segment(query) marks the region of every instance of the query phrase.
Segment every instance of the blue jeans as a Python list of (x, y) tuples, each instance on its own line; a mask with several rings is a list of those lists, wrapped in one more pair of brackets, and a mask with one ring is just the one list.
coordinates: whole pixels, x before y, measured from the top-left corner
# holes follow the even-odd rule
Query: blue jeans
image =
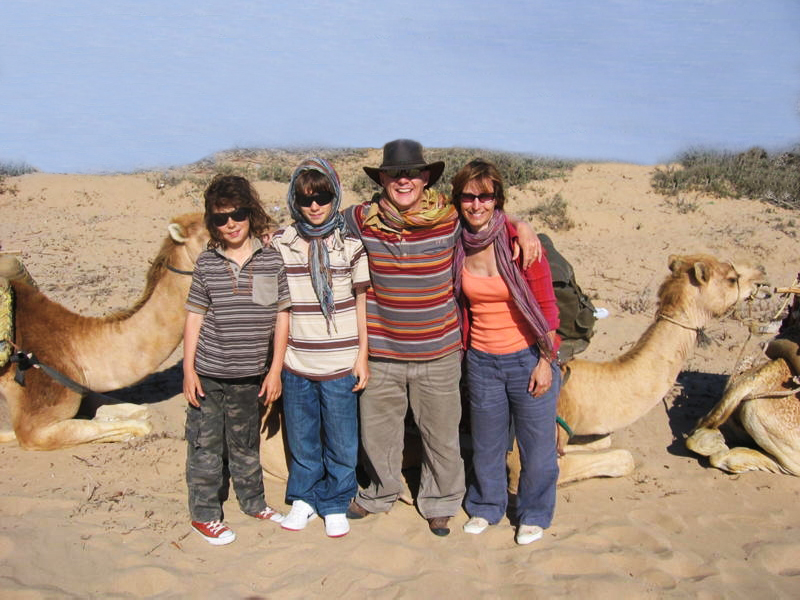
[(282, 374), (284, 411), (287, 436), (290, 451), (289, 472), (286, 496), (288, 503), (303, 499), (322, 516), (344, 512), (357, 491), (355, 472), (358, 450), (357, 394), (352, 391), (357, 379), (351, 374), (332, 380), (312, 380), (284, 370)]
[(528, 391), (530, 376), (539, 359), (538, 348), (532, 347), (514, 353), (495, 355), (472, 349), (468, 350), (466, 358), (466, 381), (471, 413), (474, 479), (468, 487), (464, 508), (470, 516), (481, 516), (491, 523), (498, 523), (506, 512), (508, 497), (507, 491), (506, 456), (509, 424), (512, 414), (520, 451), (521, 469), (517, 499), (517, 516), (519, 524), (549, 527), (554, 513), (558, 473), (556, 442), (556, 403), (560, 389), (560, 371), (553, 365), (553, 380), (550, 389), (543, 396), (533, 397)]

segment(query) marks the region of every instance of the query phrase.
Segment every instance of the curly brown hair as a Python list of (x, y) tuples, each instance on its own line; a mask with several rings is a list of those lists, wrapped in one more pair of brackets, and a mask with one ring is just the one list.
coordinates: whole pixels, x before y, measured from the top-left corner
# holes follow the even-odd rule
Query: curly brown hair
[(264, 210), (257, 192), (246, 178), (239, 176), (218, 174), (212, 180), (204, 192), (205, 206), (204, 223), (212, 239), (208, 243), (209, 248), (217, 248), (223, 245), (223, 239), (219, 230), (211, 221), (211, 214), (223, 208), (231, 208), (235, 209), (242, 207), (249, 209), (250, 236), (259, 237), (268, 231), (274, 222)]

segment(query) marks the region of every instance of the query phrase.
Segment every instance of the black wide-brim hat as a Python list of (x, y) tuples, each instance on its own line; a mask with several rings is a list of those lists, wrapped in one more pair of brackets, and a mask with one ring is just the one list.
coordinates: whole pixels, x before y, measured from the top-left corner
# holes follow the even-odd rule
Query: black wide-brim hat
[(423, 157), (423, 149), (421, 144), (417, 141), (405, 139), (400, 139), (387, 143), (383, 148), (383, 161), (380, 167), (363, 167), (364, 171), (372, 180), (381, 185), (380, 172), (388, 170), (417, 169), (429, 171), (429, 179), (426, 187), (433, 186), (442, 175), (445, 165), (444, 161), (438, 161), (431, 163), (426, 163)]

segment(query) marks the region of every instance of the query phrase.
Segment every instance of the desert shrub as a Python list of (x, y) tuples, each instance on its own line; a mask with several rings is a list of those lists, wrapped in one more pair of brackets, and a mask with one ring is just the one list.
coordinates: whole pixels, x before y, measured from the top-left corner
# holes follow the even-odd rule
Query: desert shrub
[(631, 314), (639, 314), (649, 312), (652, 304), (651, 291), (649, 287), (646, 287), (645, 289), (628, 297), (623, 298), (619, 303), (620, 309)]
[(4, 175), (0, 175), (0, 196), (7, 194), (12, 196), (16, 196), (18, 192), (18, 189), (16, 185), (10, 185), (6, 182), (6, 178)]
[(480, 158), (494, 163), (500, 171), (507, 187), (516, 186), (522, 186), (531, 182), (566, 175), (578, 162), (516, 153), (464, 148), (452, 148), (446, 149), (434, 148), (425, 150), (426, 159), (431, 162), (441, 160), (445, 161), (445, 170), (435, 188), (447, 193), (451, 191), (451, 180), (460, 168), (473, 159)]
[(672, 166), (655, 170), (651, 183), (655, 190), (665, 194), (676, 195), (683, 192), (694, 191), (725, 197), (744, 197), (758, 199), (791, 208), (800, 208), (800, 146), (791, 151), (771, 154), (760, 148), (752, 148), (746, 152), (736, 153), (705, 150), (690, 150), (677, 158), (678, 167)]
[(368, 194), (379, 190), (379, 186), (370, 178), (365, 173), (359, 172), (353, 178), (350, 187), (351, 190), (359, 194)]
[(552, 198), (544, 200), (529, 210), (527, 215), (536, 217), (541, 220), (554, 231), (566, 231), (572, 229), (575, 225), (571, 218), (567, 214), (567, 203), (560, 194), (556, 193)]
[(257, 172), (257, 179), (264, 181), (274, 181), (282, 183), (287, 183), (291, 180), (292, 170), (290, 167), (277, 164), (270, 164), (259, 168)]
[(24, 162), (10, 162), (0, 161), (0, 176), (7, 176), (12, 177), (37, 172), (37, 169)]
[(664, 203), (665, 205), (675, 209), (680, 214), (686, 214), (697, 211), (699, 207), (699, 205), (697, 201), (688, 200), (687, 198), (681, 195), (676, 195), (676, 196), (665, 199)]

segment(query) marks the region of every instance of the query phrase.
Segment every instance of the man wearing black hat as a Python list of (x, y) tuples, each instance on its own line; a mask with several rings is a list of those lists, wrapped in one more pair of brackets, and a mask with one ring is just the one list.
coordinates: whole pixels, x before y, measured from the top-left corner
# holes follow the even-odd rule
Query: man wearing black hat
[[(383, 149), (383, 162), (379, 168), (363, 167), (367, 175), (384, 189), (378, 198), (346, 209), (345, 216), (351, 229), (359, 233), (368, 254), (372, 285), (366, 294), (371, 379), (360, 400), (361, 435), (371, 482), (350, 505), (347, 516), (354, 520), (375, 512), (387, 512), (403, 491), (402, 462), (405, 414), (410, 405), (422, 438), (424, 452), (417, 506), (433, 533), (442, 537), (449, 533), (448, 520), (459, 510), (465, 490), (464, 475), (458, 436), (461, 407), (459, 390), (461, 337), (452, 287), (452, 266), (454, 246), (461, 232), (456, 210), (443, 194), (430, 189), (442, 175), (444, 162), (426, 163), (420, 143), (402, 139), (387, 143)], [(538, 255), (535, 235), (526, 224), (521, 235), (529, 234), (529, 254)]]

